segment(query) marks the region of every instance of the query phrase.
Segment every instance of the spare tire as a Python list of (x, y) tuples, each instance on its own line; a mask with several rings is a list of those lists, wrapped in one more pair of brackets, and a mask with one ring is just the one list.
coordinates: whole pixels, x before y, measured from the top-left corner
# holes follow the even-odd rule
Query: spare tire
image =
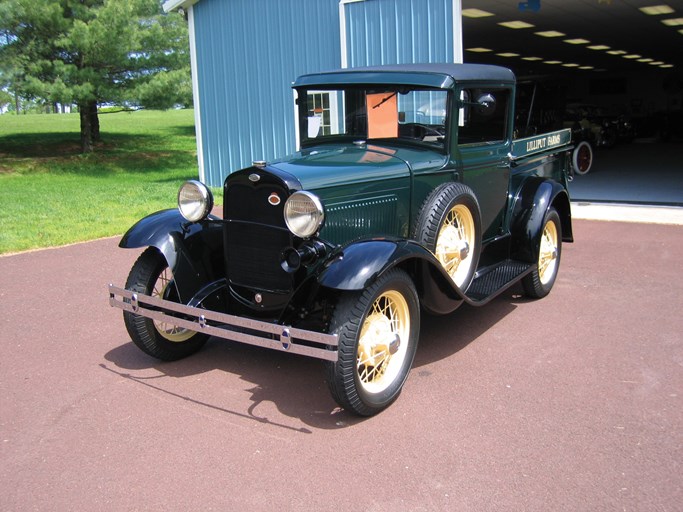
[(462, 183), (446, 183), (433, 190), (423, 204), (415, 226), (413, 238), (419, 242), (432, 252), (458, 287), (464, 292), (471, 282), (477, 267), (481, 245), (481, 216), (478, 202), (471, 189)]

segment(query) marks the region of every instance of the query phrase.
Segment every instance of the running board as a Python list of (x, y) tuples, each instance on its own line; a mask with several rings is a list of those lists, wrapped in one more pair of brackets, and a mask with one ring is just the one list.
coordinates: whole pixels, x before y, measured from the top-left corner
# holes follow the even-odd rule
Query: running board
[(529, 263), (508, 259), (500, 263), (484, 269), (477, 274), (467, 290), (466, 294), (467, 302), (472, 305), (479, 306), (488, 302), (517, 282), (533, 270), (534, 266)]

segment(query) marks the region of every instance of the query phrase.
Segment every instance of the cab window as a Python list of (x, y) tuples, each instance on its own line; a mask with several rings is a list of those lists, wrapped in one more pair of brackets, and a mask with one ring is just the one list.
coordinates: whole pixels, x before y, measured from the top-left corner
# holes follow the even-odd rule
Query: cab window
[(459, 94), (458, 131), (458, 144), (479, 144), (502, 143), (507, 139), (508, 131), (508, 112), (511, 94), (510, 88), (499, 88), (474, 87), (462, 89)]

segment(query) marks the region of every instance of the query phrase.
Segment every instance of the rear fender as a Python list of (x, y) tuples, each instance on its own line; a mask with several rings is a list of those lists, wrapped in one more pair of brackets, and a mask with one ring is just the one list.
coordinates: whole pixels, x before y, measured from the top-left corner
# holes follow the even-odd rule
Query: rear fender
[(566, 190), (561, 184), (553, 180), (533, 177), (525, 180), (516, 197), (513, 209), (511, 226), (512, 240), (512, 254), (513, 258), (523, 261), (534, 263), (537, 257), (543, 225), (546, 214), (551, 207), (555, 208), (560, 216), (563, 242), (573, 242), (573, 236), (571, 218), (570, 201)]
[(428, 311), (439, 314), (449, 313), (462, 304), (464, 295), (456, 286), (432, 253), (416, 242), (409, 240), (371, 239), (354, 242), (333, 253), (316, 278), (320, 285), (333, 290), (354, 291), (362, 290), (368, 287), (383, 273), (392, 267), (399, 267), (405, 270), (414, 281), (421, 303)]
[(221, 267), (223, 259), (222, 236), (222, 224), (219, 218), (210, 215), (206, 220), (195, 223), (191, 223), (184, 219), (177, 209), (158, 211), (140, 220), (125, 233), (120, 242), (118, 247), (127, 248), (155, 247), (162, 253), (172, 271), (181, 301), (186, 304), (206, 285), (224, 277)]

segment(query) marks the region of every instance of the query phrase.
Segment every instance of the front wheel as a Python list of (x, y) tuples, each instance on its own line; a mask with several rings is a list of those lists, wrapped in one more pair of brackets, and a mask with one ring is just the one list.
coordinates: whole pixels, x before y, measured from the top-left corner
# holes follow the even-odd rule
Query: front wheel
[[(172, 324), (150, 319), (124, 310), (124, 323), (133, 342), (145, 353), (159, 359), (169, 361), (180, 359), (193, 354), (201, 348), (208, 339), (208, 335), (178, 327)], [(142, 253), (131, 269), (126, 285), (126, 289), (143, 294), (167, 300), (178, 301), (173, 279), (173, 275), (164, 257), (156, 248), (150, 247)]]
[(548, 295), (554, 284), (559, 269), (562, 244), (562, 232), (560, 218), (557, 212), (554, 208), (550, 208), (545, 215), (538, 251), (537, 262), (536, 266), (532, 272), (523, 278), (522, 283), (526, 293), (529, 297), (536, 298), (541, 298)]
[(371, 416), (383, 410), (398, 397), (412, 365), (419, 337), (419, 301), (415, 287), (409, 276), (401, 269), (392, 269), (381, 275), (369, 288), (359, 292), (348, 292), (342, 295), (335, 309), (329, 332), (339, 335), (338, 360), (334, 363), (327, 363), (327, 382), (333, 397), (338, 404), (348, 410), (362, 416)]

